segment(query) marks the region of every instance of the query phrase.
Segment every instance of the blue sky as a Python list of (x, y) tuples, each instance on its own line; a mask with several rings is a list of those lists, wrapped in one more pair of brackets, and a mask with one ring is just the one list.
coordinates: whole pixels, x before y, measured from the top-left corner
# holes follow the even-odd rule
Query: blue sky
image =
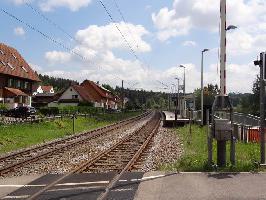
[[(113, 85), (120, 84), (121, 78), (125, 80), (129, 87), (137, 82), (136, 87), (145, 89), (162, 90), (162, 86), (157, 79), (169, 85), (175, 82), (174, 76), (182, 77), (182, 70), (177, 68), (181, 63), (187, 67), (187, 91), (192, 91), (200, 86), (200, 68), (201, 50), (205, 48), (212, 49), (205, 56), (204, 66), (205, 70), (205, 83), (219, 83), (218, 79), (219, 15), (219, 1), (209, 0), (166, 0), (162, 1), (156, 0), (151, 1), (145, 0), (101, 0), (104, 4), (117, 24), (111, 23), (110, 19), (101, 4), (98, 0), (2, 0), (0, 4), (2, 9), (16, 16), (51, 37), (67, 46), (87, 59), (83, 60), (43, 37), (23, 24), (15, 20), (1, 11), (1, 23), (0, 41), (18, 49), (30, 65), (40, 73), (79, 80), (89, 79)], [(237, 30), (228, 33), (228, 84), (229, 92), (250, 92), (258, 69), (251, 64), (260, 52), (265, 50), (266, 40), (266, 3), (262, 0), (231, 0), (228, 4), (228, 23), (238, 26)], [(67, 35), (47, 21), (43, 17), (32, 10), (30, 6), (36, 9), (42, 14), (64, 29), (75, 40), (71, 40)], [(127, 22), (123, 21), (115, 4), (117, 3)], [(137, 61), (126, 43), (127, 41), (137, 55)], [(126, 42), (122, 37), (115, 25), (119, 28), (125, 37)]]

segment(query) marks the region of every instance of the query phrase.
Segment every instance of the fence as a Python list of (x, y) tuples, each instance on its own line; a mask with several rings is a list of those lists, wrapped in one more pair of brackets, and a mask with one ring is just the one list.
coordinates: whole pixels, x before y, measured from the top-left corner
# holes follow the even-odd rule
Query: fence
[[(234, 136), (239, 140), (245, 142), (259, 142), (260, 140), (260, 127), (259, 129), (260, 123), (260, 117), (249, 114), (235, 112), (232, 114), (233, 130)], [(193, 114), (193, 119), (196, 123), (200, 123), (201, 121), (201, 111), (194, 111)], [(230, 115), (228, 112), (226, 115), (226, 119), (230, 119)], [(218, 115), (217, 118), (221, 117), (223, 117)]]

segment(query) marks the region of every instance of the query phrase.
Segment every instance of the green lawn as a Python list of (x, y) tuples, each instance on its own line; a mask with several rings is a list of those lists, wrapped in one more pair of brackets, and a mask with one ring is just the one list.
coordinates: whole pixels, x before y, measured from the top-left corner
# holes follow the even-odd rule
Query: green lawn
[[(72, 121), (71, 119), (65, 119), (61, 120), (57, 120), (50, 122), (46, 122), (30, 124), (10, 125), (0, 125), (0, 154), (14, 150), (31, 146), (40, 143), (46, 142), (58, 138), (73, 134)], [(120, 120), (135, 116), (141, 114), (141, 112), (131, 112), (129, 113), (121, 113), (98, 115), (93, 118), (78, 117), (75, 122), (75, 131), (76, 133), (88, 130), (90, 130), (110, 124)]]
[[(177, 129), (176, 132), (177, 135), (181, 140), (183, 144), (184, 152), (180, 159), (174, 163), (170, 165), (164, 165), (159, 168), (163, 170), (180, 171), (214, 171), (213, 167), (207, 165), (207, 148), (206, 127), (201, 127), (193, 124), (192, 129), (192, 135), (191, 142), (192, 143), (188, 144), (189, 139), (188, 135), (189, 131), (189, 127), (187, 126)], [(260, 148), (259, 144), (251, 143), (246, 144), (241, 142), (236, 142), (236, 165), (232, 166), (230, 163), (230, 146), (228, 141), (227, 144), (227, 164), (225, 168), (219, 168), (218, 171), (232, 172), (245, 171), (256, 171), (260, 170), (256, 164), (260, 159)], [(216, 146), (216, 142), (214, 139), (213, 146), (213, 161), (216, 162), (216, 153), (217, 155)]]

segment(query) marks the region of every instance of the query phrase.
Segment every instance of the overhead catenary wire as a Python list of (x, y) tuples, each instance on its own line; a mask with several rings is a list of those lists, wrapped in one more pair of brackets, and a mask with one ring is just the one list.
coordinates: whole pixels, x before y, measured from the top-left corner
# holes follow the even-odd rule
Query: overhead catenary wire
[(67, 37), (76, 42), (79, 43), (79, 41), (70, 34), (61, 26), (57, 23), (52, 20), (46, 16), (37, 9), (31, 5), (28, 1), (24, 0), (25, 5), (31, 9), (33, 11), (40, 16), (46, 21), (52, 25), (66, 35)]
[(119, 27), (117, 23), (114, 19), (109, 11), (105, 5), (101, 0), (99, 0), (100, 3), (109, 17), (111, 21), (115, 26), (116, 28), (119, 32), (124, 41), (128, 47), (135, 58), (140, 61), (140, 60), (133, 48), (132, 48), (130, 44), (123, 33)]
[(72, 54), (80, 58), (80, 59), (89, 61), (90, 60), (79, 53), (72, 49), (68, 46), (62, 42), (61, 42), (57, 40), (45, 33), (44, 33), (37, 28), (30, 24), (26, 22), (14, 15), (7, 11), (2, 8), (1, 7), (1, 12), (5, 14), (11, 18), (23, 24), (30, 29), (36, 32), (46, 39), (47, 40), (54, 43), (62, 48), (66, 50)]
[[(114, 3), (117, 10), (120, 15), (122, 20), (125, 24), (125, 25), (127, 28), (132, 40), (133, 40), (134, 43), (134, 45), (138, 51), (140, 46), (139, 44), (135, 39), (135, 38), (131, 30), (131, 29), (128, 24), (127, 20), (126, 20), (124, 15), (116, 0), (113, 0)], [(145, 58), (142, 57), (142, 58), (144, 61), (144, 62), (147, 66), (148, 70), (150, 70), (150, 65)]]
[(122, 20), (125, 24), (131, 37), (131, 38), (135, 44), (137, 50), (138, 48), (139, 50), (139, 45), (136, 41), (130, 27), (129, 26), (126, 19), (125, 18), (123, 13), (118, 4), (116, 0), (113, 0), (113, 1), (118, 12), (119, 13)]

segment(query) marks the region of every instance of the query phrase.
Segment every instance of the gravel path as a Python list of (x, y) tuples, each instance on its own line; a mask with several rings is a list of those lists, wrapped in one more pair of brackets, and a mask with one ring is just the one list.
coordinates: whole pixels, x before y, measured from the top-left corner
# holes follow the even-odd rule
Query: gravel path
[(174, 162), (178, 159), (179, 159), (183, 152), (182, 144), (177, 136), (177, 135), (173, 129), (162, 127), (162, 123), (161, 125), (158, 132), (155, 136), (153, 140), (152, 148), (150, 149), (149, 150), (149, 156), (148, 156), (146, 161), (141, 170), (142, 171), (144, 172), (158, 170), (158, 167), (162, 164), (169, 164)]
[(82, 162), (85, 161), (94, 156), (101, 151), (105, 150), (117, 142), (123, 137), (131, 133), (145, 124), (150, 118), (149, 117), (133, 125), (128, 125), (118, 130), (110, 132), (109, 134), (102, 137), (97, 138), (93, 139), (82, 145), (76, 146), (70, 149), (51, 156), (43, 160), (38, 161), (34, 163), (26, 165), (23, 167), (18, 169), (13, 173), (6, 174), (9, 177), (27, 175), (40, 174), (49, 173), (53, 174), (64, 173), (69, 171)]

